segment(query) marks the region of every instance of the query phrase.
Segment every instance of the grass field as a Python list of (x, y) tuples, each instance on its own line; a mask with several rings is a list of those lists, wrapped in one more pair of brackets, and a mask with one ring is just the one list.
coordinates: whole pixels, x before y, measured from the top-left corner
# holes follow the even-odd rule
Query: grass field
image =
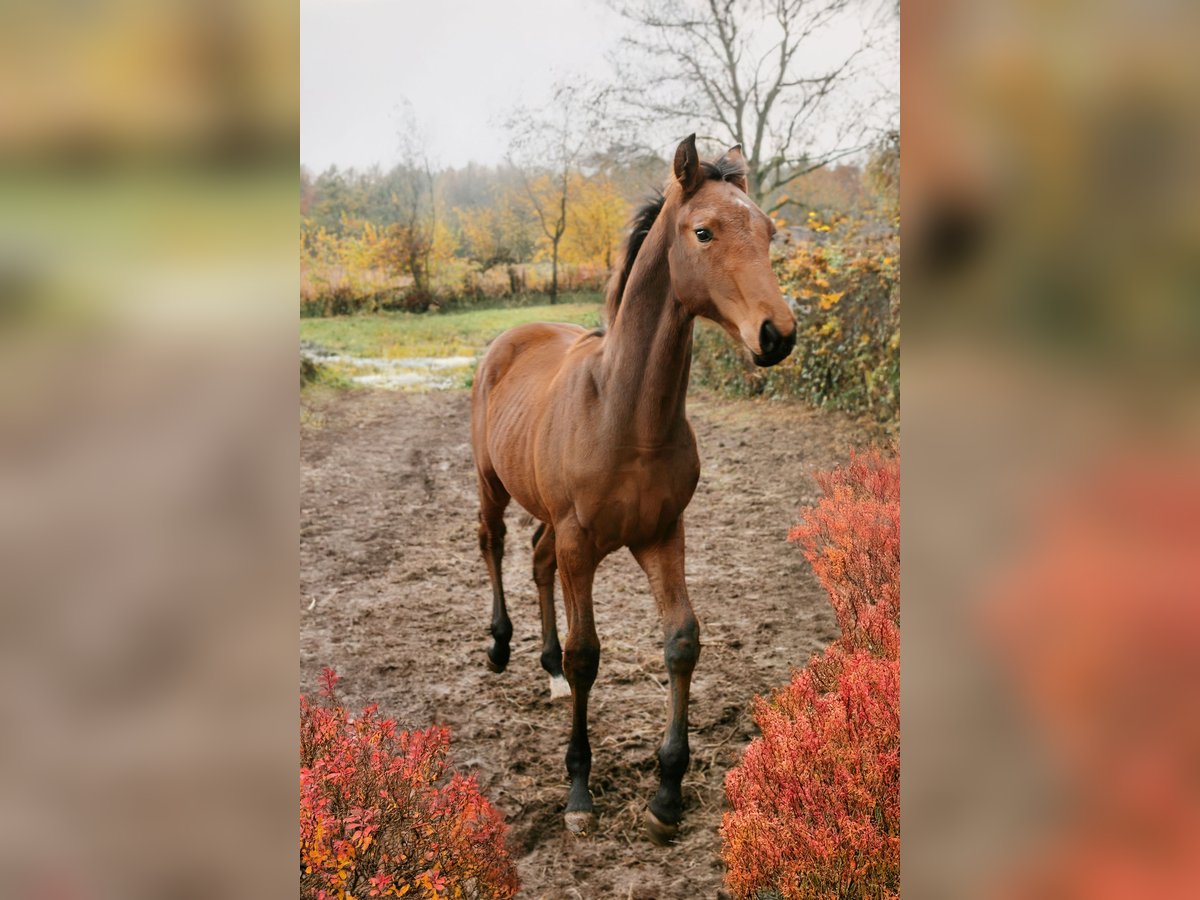
[(341, 357), (335, 361), (324, 360), (312, 382), (321, 381), (331, 387), (371, 385), (422, 391), (433, 387), (469, 386), (479, 357), (490, 341), (512, 326), (533, 322), (569, 322), (590, 328), (599, 325), (602, 308), (597, 294), (591, 302), (578, 302), (578, 294), (571, 303), (501, 307), (439, 313), (388, 313), (325, 318), (300, 319), (300, 341)]
[(482, 351), (491, 340), (510, 327), (531, 322), (570, 322), (591, 328), (599, 325), (601, 308), (597, 297), (597, 302), (581, 302), (514, 308), (494, 308), (461, 312), (431, 313), (387, 313), (329, 318), (310, 318), (300, 320), (300, 340), (319, 345), (327, 350), (348, 356), (389, 359), (416, 357), (439, 357), (472, 356)]

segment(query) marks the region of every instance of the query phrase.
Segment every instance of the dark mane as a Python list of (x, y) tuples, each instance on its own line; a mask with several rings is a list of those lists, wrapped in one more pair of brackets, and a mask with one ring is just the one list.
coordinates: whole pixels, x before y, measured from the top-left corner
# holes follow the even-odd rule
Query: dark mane
[[(615, 271), (608, 285), (605, 306), (605, 320), (610, 326), (617, 315), (627, 282), (635, 261), (645, 239), (662, 210), (665, 203), (665, 196), (662, 191), (656, 191), (636, 211), (630, 222), (630, 231), (624, 246), (624, 253), (620, 268)], [(746, 177), (747, 171), (743, 160), (724, 156), (715, 161), (701, 161), (700, 166), (707, 180), (723, 181)]]
[(735, 178), (745, 178), (748, 173), (743, 159), (734, 159), (724, 156), (715, 161), (701, 161), (700, 165), (705, 174), (706, 179), (720, 181), (731, 180)]
[(665, 195), (660, 191), (656, 191), (636, 211), (630, 222), (630, 231), (624, 245), (624, 252), (620, 267), (613, 274), (608, 285), (605, 308), (605, 321), (610, 326), (615, 319), (628, 278), (638, 254), (651, 228), (658, 217), (665, 203)]

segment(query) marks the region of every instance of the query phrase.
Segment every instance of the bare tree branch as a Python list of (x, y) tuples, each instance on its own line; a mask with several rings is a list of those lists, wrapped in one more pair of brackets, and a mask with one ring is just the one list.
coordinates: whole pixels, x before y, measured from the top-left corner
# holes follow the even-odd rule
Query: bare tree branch
[[(655, 142), (668, 140), (676, 132), (709, 131), (730, 144), (741, 144), (748, 163), (752, 193), (761, 204), (802, 173), (862, 151), (884, 130), (895, 127), (895, 121), (880, 121), (870, 104), (861, 109), (845, 98), (851, 84), (861, 95), (863, 86), (877, 83), (862, 77), (868, 49), (874, 49), (876, 34), (896, 32), (896, 17), (877, 0), (609, 0), (610, 4), (631, 27), (612, 58), (617, 82), (608, 90), (624, 119), (645, 131), (647, 125), (673, 131), (654, 135)], [(863, 29), (859, 47), (848, 47), (843, 57), (823, 66), (811, 63), (827, 43), (830, 27), (855, 14)], [(815, 134), (822, 134), (822, 147), (815, 147)], [(829, 145), (830, 134), (837, 136), (837, 144)], [(872, 112), (869, 121), (857, 112)]]

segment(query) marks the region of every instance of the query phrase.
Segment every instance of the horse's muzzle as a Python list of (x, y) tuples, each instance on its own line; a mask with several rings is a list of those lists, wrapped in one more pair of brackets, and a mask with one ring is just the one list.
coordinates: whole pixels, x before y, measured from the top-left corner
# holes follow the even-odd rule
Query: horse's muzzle
[(795, 345), (796, 335), (795, 326), (790, 334), (782, 335), (770, 320), (765, 320), (761, 326), (759, 338), (760, 352), (752, 354), (755, 364), (761, 367), (767, 367), (775, 365), (785, 359), (790, 353)]

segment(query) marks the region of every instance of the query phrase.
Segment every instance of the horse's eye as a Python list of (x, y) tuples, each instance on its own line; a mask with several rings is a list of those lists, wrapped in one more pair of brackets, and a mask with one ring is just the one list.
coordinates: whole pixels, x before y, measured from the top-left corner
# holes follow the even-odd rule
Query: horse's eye
[(694, 231), (697, 238), (701, 243), (706, 243), (712, 240), (713, 236), (712, 232), (708, 229), (700, 228)]

